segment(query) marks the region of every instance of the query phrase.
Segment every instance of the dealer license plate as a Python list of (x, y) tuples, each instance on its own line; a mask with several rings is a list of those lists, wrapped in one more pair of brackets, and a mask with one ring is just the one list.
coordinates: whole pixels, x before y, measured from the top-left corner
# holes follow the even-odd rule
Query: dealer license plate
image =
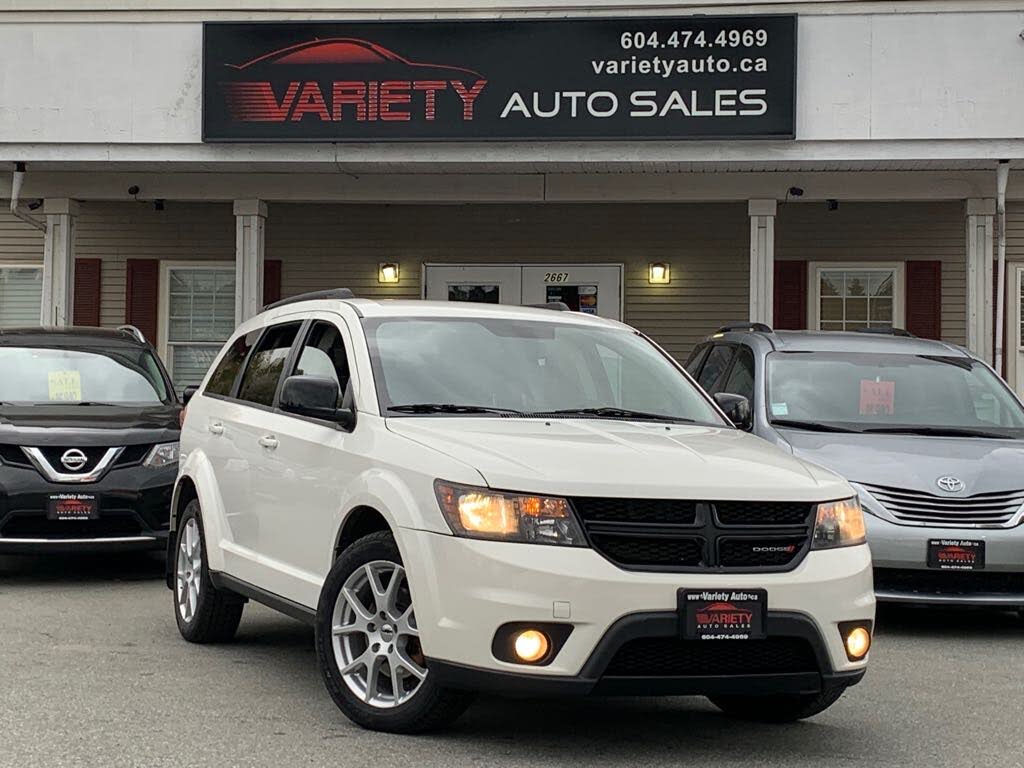
[(66, 521), (95, 519), (99, 517), (99, 502), (96, 494), (80, 493), (74, 493), (50, 494), (48, 501), (47, 518), (53, 520), (62, 520)]
[(680, 590), (678, 596), (684, 638), (702, 640), (747, 640), (764, 638), (766, 634), (767, 592), (761, 589)]
[(980, 570), (985, 568), (985, 542), (980, 540), (944, 539), (933, 539), (928, 541), (927, 560), (928, 567), (933, 569), (958, 571), (969, 570)]

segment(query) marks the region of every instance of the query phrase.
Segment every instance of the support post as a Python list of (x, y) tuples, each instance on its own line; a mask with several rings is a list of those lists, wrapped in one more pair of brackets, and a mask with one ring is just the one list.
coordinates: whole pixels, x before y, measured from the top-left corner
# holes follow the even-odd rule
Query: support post
[(994, 327), (993, 304), (993, 238), (996, 203), (994, 199), (968, 199), (965, 205), (967, 246), (967, 294), (966, 298), (967, 330), (966, 338), (969, 351), (991, 364), (993, 359), (993, 331)]
[(43, 210), (47, 224), (44, 242), (43, 277), (40, 317), (41, 326), (62, 327), (72, 324), (75, 246), (75, 224), (79, 209), (77, 201), (63, 198), (45, 200)]
[(265, 246), (265, 224), (268, 213), (266, 202), (254, 198), (253, 200), (235, 200), (233, 209), (236, 220), (236, 323), (244, 322), (262, 311), (263, 301), (264, 250)]
[(748, 213), (750, 220), (750, 285), (749, 320), (771, 326), (773, 322), (774, 280), (774, 225), (777, 208), (777, 201), (773, 199), (756, 199), (748, 201)]

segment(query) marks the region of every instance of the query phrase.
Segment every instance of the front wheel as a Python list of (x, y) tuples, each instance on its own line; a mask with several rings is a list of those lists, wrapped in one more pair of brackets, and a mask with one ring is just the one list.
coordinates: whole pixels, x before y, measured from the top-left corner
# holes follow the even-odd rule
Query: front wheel
[(398, 549), (390, 532), (378, 532), (362, 538), (346, 549), (335, 563), (322, 588), (316, 619), (316, 645), (319, 664), (327, 689), (338, 707), (354, 722), (367, 729), (401, 733), (423, 732), (449, 724), (463, 712), (472, 698), (467, 694), (442, 688), (432, 679), (421, 648), (409, 585)]
[(824, 711), (839, 699), (846, 687), (828, 687), (818, 694), (796, 695), (725, 695), (709, 697), (710, 701), (727, 715), (746, 720), (773, 723), (787, 723), (811, 717)]

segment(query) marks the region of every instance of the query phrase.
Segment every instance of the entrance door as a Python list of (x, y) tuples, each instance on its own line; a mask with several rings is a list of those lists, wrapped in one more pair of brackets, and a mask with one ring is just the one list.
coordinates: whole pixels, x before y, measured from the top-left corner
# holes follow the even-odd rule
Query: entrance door
[(1007, 369), (1007, 381), (1019, 396), (1024, 398), (1024, 265), (1009, 265), (1007, 287), (1009, 298), (1008, 304), (1009, 312), (1006, 345)]
[(425, 298), (429, 300), (446, 301), (464, 301), (484, 303), (522, 305), (522, 283), (521, 268), (517, 266), (474, 266), (426, 265), (424, 270), (425, 284)]

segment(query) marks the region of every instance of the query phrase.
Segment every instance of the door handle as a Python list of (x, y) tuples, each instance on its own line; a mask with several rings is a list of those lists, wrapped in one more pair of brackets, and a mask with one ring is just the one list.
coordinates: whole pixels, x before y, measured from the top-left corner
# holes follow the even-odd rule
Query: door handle
[(222, 423), (218, 422), (213, 422), (208, 425), (208, 431), (214, 435), (222, 435), (224, 432), (224, 427)]
[(258, 444), (264, 448), (272, 450), (278, 448), (278, 440), (272, 435), (266, 435), (258, 439)]

